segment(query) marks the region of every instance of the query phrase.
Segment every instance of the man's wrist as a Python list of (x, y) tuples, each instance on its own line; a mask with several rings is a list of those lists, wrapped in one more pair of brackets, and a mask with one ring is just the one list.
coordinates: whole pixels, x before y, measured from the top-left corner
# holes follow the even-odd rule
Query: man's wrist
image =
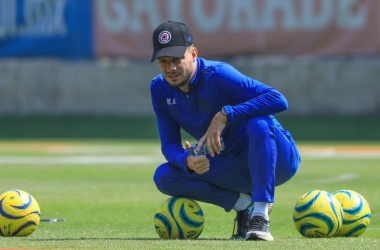
[(228, 116), (226, 111), (224, 107), (222, 107), (221, 113), (225, 116), (226, 120), (226, 124), (228, 121)]
[(189, 173), (194, 173), (194, 171), (189, 167), (188, 162), (190, 156), (189, 155), (186, 159), (186, 167)]
[(186, 165), (187, 169), (191, 170), (191, 169), (188, 163), (189, 161), (189, 157), (190, 157), (189, 155), (186, 159)]
[(227, 113), (224, 107), (223, 106), (221, 111), (223, 115), (227, 116)]

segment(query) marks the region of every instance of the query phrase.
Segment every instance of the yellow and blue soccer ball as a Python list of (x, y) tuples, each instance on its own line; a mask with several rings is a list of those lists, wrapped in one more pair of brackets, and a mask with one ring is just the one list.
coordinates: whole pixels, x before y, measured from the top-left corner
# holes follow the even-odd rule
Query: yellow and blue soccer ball
[(343, 222), (342, 226), (335, 236), (343, 236), (347, 237), (352, 236), (356, 237), (364, 233), (370, 222), (371, 216), (371, 211), (368, 203), (365, 198), (358, 193), (354, 191), (348, 190), (341, 190), (333, 193), (333, 196), (337, 198), (342, 206), (343, 212)]
[(0, 195), (0, 235), (5, 237), (18, 236), (27, 236), (34, 232), (38, 226), (40, 221), (40, 210), (39, 206), (37, 202), (31, 195), (26, 192), (19, 190), (11, 190), (4, 193)]
[(197, 202), (191, 199), (182, 197), (170, 197), (160, 203), (160, 204), (156, 210), (154, 217), (154, 223), (156, 231), (160, 238), (165, 239), (195, 239), (199, 237), (203, 229), (204, 225), (204, 217), (203, 212), (201, 208)]
[(306, 237), (316, 237), (321, 238), (334, 236), (338, 232), (342, 225), (343, 217), (343, 212), (339, 202), (333, 195), (325, 191), (319, 190), (314, 190), (302, 195), (295, 206), (293, 214), (293, 220), (296, 227), (300, 234)]

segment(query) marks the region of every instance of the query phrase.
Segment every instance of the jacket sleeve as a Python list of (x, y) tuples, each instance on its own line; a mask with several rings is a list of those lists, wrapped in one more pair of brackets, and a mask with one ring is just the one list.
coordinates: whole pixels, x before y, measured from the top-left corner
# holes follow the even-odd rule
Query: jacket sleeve
[(223, 95), (228, 97), (231, 100), (233, 100), (234, 105), (228, 105), (224, 106), (228, 117), (228, 123), (238, 122), (251, 117), (262, 115), (272, 115), (283, 111), (288, 108), (288, 104), (286, 98), (277, 90), (244, 75), (228, 64), (221, 64), (215, 75), (214, 81), (218, 87), (218, 91), (221, 91)]
[(159, 132), (161, 143), (161, 150), (163, 154), (167, 161), (177, 167), (179, 167), (187, 171), (188, 171), (186, 164), (186, 159), (188, 156), (188, 150), (182, 147), (182, 142), (181, 138), (180, 127), (172, 118), (168, 113), (163, 104), (159, 102), (152, 90), (151, 92), (152, 102), (154, 110), (156, 114)]

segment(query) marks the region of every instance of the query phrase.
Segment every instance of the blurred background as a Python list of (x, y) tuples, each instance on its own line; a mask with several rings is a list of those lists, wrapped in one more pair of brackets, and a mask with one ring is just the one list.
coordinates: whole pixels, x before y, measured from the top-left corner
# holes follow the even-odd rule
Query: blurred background
[(278, 119), (293, 135), (296, 140), (352, 140), (371, 141), (380, 140), (380, 67), (380, 2), (376, 0), (0, 0), (0, 139), (77, 138), (132, 138), (155, 139), (159, 137), (150, 97), (150, 83), (153, 77), (160, 73), (156, 63), (149, 63), (152, 52), (152, 32), (161, 23), (169, 20), (186, 22), (193, 31), (195, 45), (199, 51), (199, 57), (228, 62), (244, 74), (277, 89), (285, 95), (289, 103), (288, 111), (277, 115)]

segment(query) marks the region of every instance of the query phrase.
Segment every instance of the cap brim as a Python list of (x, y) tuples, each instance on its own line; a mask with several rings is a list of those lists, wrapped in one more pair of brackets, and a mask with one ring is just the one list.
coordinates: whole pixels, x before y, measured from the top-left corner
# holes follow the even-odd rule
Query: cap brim
[(151, 62), (152, 62), (158, 58), (161, 57), (175, 57), (179, 58), (183, 56), (185, 53), (188, 46), (171, 46), (173, 47), (168, 47), (157, 50), (154, 50), (153, 57), (152, 55)]

